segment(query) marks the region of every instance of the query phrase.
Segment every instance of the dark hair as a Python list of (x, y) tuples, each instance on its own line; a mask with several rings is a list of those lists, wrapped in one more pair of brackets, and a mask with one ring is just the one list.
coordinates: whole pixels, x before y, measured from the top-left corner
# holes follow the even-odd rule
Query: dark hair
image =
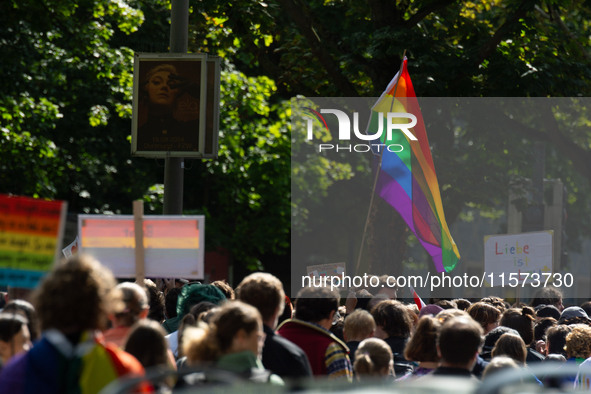
[(479, 301), (493, 306), (498, 309), (501, 313), (501, 314), (504, 313), (506, 309), (508, 309), (507, 305), (503, 299), (499, 297), (494, 296), (490, 296), (488, 297), (484, 297)]
[(439, 348), (442, 360), (456, 366), (465, 366), (471, 361), (479, 350), (482, 343), (482, 329), (479, 324), (469, 317), (455, 317), (446, 321), (442, 326), (437, 339), (437, 345)]
[(475, 321), (479, 323), (485, 331), (488, 325), (499, 321), (501, 313), (497, 308), (489, 304), (482, 302), (476, 302), (468, 308), (467, 312)]
[(7, 343), (11, 342), (13, 338), (17, 333), (21, 331), (23, 325), (27, 326), (28, 320), (24, 316), (18, 313), (8, 313), (2, 312), (0, 315), (0, 340)]
[(420, 318), (415, 332), (406, 345), (404, 352), (404, 356), (408, 361), (425, 362), (438, 362), (439, 358), (436, 347), (437, 337), (441, 324), (438, 319), (430, 316), (424, 316)]
[(193, 306), (189, 312), (183, 318), (181, 322), (177, 334), (178, 348), (178, 354), (179, 358), (183, 357), (183, 334), (187, 327), (195, 327), (199, 320), (199, 316), (203, 313), (205, 313), (215, 308), (218, 308), (216, 304), (209, 302), (205, 301), (197, 304)]
[(482, 347), (481, 357), (486, 361), (490, 361), (492, 357), (492, 351), (495, 347), (496, 343), (501, 336), (506, 333), (511, 333), (515, 335), (519, 336), (519, 333), (514, 329), (502, 326), (498, 326), (485, 335), (483, 349)]
[(273, 275), (266, 273), (253, 273), (242, 280), (236, 290), (238, 299), (251, 305), (257, 308), (261, 314), (264, 322), (273, 317), (276, 311), (279, 310), (279, 314), (283, 313), (283, 309), (285, 304), (285, 295), (281, 281)]
[(168, 361), (168, 344), (165, 338), (166, 333), (158, 322), (147, 319), (138, 322), (131, 328), (124, 345), (124, 350), (132, 355), (141, 363), (144, 368), (154, 367), (160, 365), (166, 365)]
[(579, 306), (586, 312), (588, 316), (591, 316), (591, 301), (588, 301), (584, 303)]
[(548, 305), (552, 305), (556, 306), (562, 299), (562, 293), (558, 289), (550, 287), (543, 287), (536, 292), (529, 306), (535, 307), (542, 304)]
[(147, 318), (161, 323), (165, 320), (165, 305), (164, 296), (153, 281), (145, 278), (144, 283), (148, 296), (149, 304), (149, 310)]
[(549, 328), (546, 332), (547, 354), (560, 354), (567, 357), (567, 354), (564, 348), (566, 345), (566, 336), (572, 331), (572, 327), (567, 325), (557, 325)]
[(493, 357), (504, 355), (509, 356), (509, 357), (523, 365), (525, 363), (527, 355), (527, 349), (524, 342), (520, 336), (510, 333), (506, 333), (501, 336), (497, 342), (492, 352)]
[(537, 317), (541, 318), (548, 317), (553, 317), (554, 319), (559, 320), (561, 314), (557, 307), (553, 305), (548, 305), (542, 304), (535, 307), (535, 309)]
[(235, 298), (235, 293), (231, 286), (224, 280), (219, 280), (211, 283), (211, 285), (212, 285), (218, 288), (223, 293), (227, 300), (234, 300)]
[(390, 337), (397, 337), (395, 336), (406, 338), (410, 337), (411, 330), (413, 326), (411, 318), (407, 309), (401, 302), (393, 300), (385, 300), (374, 307), (371, 312), (377, 325)]
[(177, 316), (177, 304), (179, 295), (181, 292), (181, 288), (177, 287), (168, 290), (165, 297), (165, 303), (166, 317), (169, 319), (173, 318)]
[(451, 301), (454, 302), (455, 302), (459, 310), (467, 311), (467, 310), (472, 304), (471, 302), (465, 299), (455, 299)]
[(65, 332), (70, 332), (101, 329), (106, 328), (107, 316), (111, 313), (115, 313), (123, 309), (120, 291), (115, 289), (117, 283), (111, 272), (91, 257), (83, 255), (78, 255), (54, 267), (52, 271), (47, 274), (33, 296), (33, 304), (38, 314), (42, 330), (53, 328)]
[(443, 299), (438, 301), (434, 304), (444, 309), (458, 309), (456, 303), (452, 301)]
[(518, 331), (521, 337), (527, 346), (533, 342), (534, 336), (533, 324), (535, 320), (535, 311), (530, 307), (525, 306), (521, 308), (512, 308), (505, 311), (502, 316), (500, 324), (506, 327), (512, 328)]
[(330, 317), (331, 312), (337, 311), (340, 301), (340, 296), (337, 291), (332, 291), (328, 288), (321, 287), (319, 288), (307, 287), (299, 290), (295, 304), (295, 318), (301, 320), (315, 323)]
[(356, 309), (359, 309), (368, 310), (368, 306), (369, 302), (373, 299), (373, 295), (367, 290), (366, 289), (362, 289), (356, 292), (356, 294), (357, 301)]
[(0, 310), (2, 307), (3, 309), (6, 304), (6, 300), (5, 296), (8, 294), (6, 292), (0, 291)]
[(30, 333), (30, 338), (32, 342), (36, 340), (39, 336), (39, 322), (37, 314), (32, 304), (26, 301), (22, 300), (14, 300), (7, 303), (2, 312), (5, 313), (19, 313), (26, 317), (28, 321), (27, 325)]
[(118, 285), (117, 288), (121, 291), (122, 299), (125, 304), (125, 309), (114, 315), (122, 326), (130, 327), (139, 321), (141, 312), (149, 307), (148, 300), (148, 292), (139, 285), (135, 283), (125, 282)]
[(542, 340), (546, 341), (546, 331), (551, 327), (555, 326), (557, 323), (556, 319), (555, 319), (551, 317), (546, 317), (537, 322), (534, 326), (534, 337), (535, 341)]

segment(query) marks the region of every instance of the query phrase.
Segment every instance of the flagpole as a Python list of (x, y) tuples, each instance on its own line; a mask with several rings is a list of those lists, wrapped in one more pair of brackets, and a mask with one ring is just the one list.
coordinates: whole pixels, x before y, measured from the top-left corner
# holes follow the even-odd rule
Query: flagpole
[[(357, 274), (359, 268), (363, 250), (367, 229), (370, 218), (373, 202), (375, 194), (375, 190), (382, 162), (383, 153), (385, 149), (385, 145), (384, 148), (380, 153), (379, 161), (374, 179), (369, 208), (367, 216), (361, 244), (356, 267), (355, 274)], [(401, 76), (403, 68), (406, 51), (406, 48), (403, 53), (402, 60), (399, 71), (398, 76), (393, 94), (392, 104), (390, 112), (392, 111), (394, 103), (396, 99), (396, 93), (397, 89)]]

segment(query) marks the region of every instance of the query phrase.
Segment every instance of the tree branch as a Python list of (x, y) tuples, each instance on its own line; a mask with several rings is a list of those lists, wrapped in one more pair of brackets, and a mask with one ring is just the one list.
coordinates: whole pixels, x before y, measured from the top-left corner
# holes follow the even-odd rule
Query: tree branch
[(297, 6), (293, 0), (278, 0), (286, 12), (295, 23), (310, 46), (312, 52), (322, 65), (333, 82), (345, 97), (358, 97), (359, 94), (354, 86), (343, 74), (339, 66), (332, 57), (329, 52), (330, 44), (320, 30), (320, 24), (315, 30), (312, 18), (307, 15), (303, 9)]
[(411, 28), (420, 22), (430, 14), (439, 10), (447, 7), (452, 4), (456, 2), (456, 0), (441, 0), (439, 1), (434, 1), (418, 10), (414, 15), (404, 22), (403, 26), (407, 28)]
[(478, 56), (477, 65), (481, 64), (484, 60), (488, 58), (498, 45), (520, 19), (526, 16), (527, 12), (535, 6), (531, 0), (524, 0), (515, 11), (515, 12), (508, 17), (505, 22), (485, 44), (481, 49)]
[(554, 8), (550, 6), (550, 9), (554, 18), (560, 29), (564, 31), (570, 40), (574, 42), (583, 54), (584, 57), (589, 61), (591, 61), (591, 55), (587, 52), (583, 46), (576, 38), (575, 34), (571, 32), (563, 21), (558, 13)]

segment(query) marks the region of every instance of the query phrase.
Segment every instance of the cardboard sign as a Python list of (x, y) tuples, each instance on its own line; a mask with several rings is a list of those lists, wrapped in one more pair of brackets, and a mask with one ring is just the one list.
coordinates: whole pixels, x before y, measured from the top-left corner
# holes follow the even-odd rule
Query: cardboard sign
[[(175, 277), (181, 277), (191, 279), (204, 279), (204, 236), (205, 216), (173, 216), (145, 215), (143, 222), (145, 257), (145, 276), (166, 278)], [(78, 219), (80, 243), (79, 248), (81, 253), (90, 254), (110, 269), (116, 277), (123, 278), (135, 277), (136, 271), (134, 248), (135, 248), (134, 217), (130, 215), (117, 215), (113, 216), (97, 215), (79, 215)]]
[[(509, 235), (492, 235), (484, 237), (484, 254), (485, 280), (494, 287), (501, 286), (508, 287), (512, 284), (535, 283), (536, 276), (543, 284), (545, 280), (544, 273), (552, 273), (553, 263), (553, 230)], [(517, 278), (517, 282), (509, 282), (511, 278)]]
[[(345, 273), (346, 267), (346, 263), (342, 262), (338, 263), (328, 264), (319, 265), (307, 266), (307, 275), (313, 277), (321, 277), (326, 276), (330, 277), (333, 276), (337, 276), (341, 277), (347, 273)], [(340, 288), (344, 289), (346, 284), (342, 282)]]
[(0, 195), (0, 285), (6, 285), (25, 288), (34, 288), (42, 276), (51, 269), (55, 261), (59, 260), (67, 210), (67, 203), (63, 201), (49, 201), (38, 199)]
[(77, 236), (74, 241), (63, 249), (62, 251), (65, 257), (68, 258), (78, 253), (79, 238)]

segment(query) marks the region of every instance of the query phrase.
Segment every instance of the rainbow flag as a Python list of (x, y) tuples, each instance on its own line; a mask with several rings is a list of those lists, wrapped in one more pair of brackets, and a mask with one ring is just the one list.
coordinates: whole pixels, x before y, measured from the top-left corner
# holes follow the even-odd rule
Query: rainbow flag
[[(459, 252), (446, 223), (437, 179), (427, 136), (419, 106), (407, 68), (407, 59), (404, 58), (402, 72), (397, 73), (372, 109), (371, 117), (368, 125), (367, 134), (374, 134), (382, 127), (380, 143), (387, 147), (394, 144), (390, 149), (381, 149), (380, 153), (382, 160), (375, 191), (398, 211), (432, 259), (438, 272), (450, 272), (456, 265), (460, 257)], [(387, 132), (387, 114), (391, 112), (396, 113), (410, 113), (417, 117), (417, 124), (409, 130), (418, 141), (411, 140), (403, 131), (394, 130), (388, 139)], [(392, 120), (397, 124), (411, 123), (406, 117)]]

